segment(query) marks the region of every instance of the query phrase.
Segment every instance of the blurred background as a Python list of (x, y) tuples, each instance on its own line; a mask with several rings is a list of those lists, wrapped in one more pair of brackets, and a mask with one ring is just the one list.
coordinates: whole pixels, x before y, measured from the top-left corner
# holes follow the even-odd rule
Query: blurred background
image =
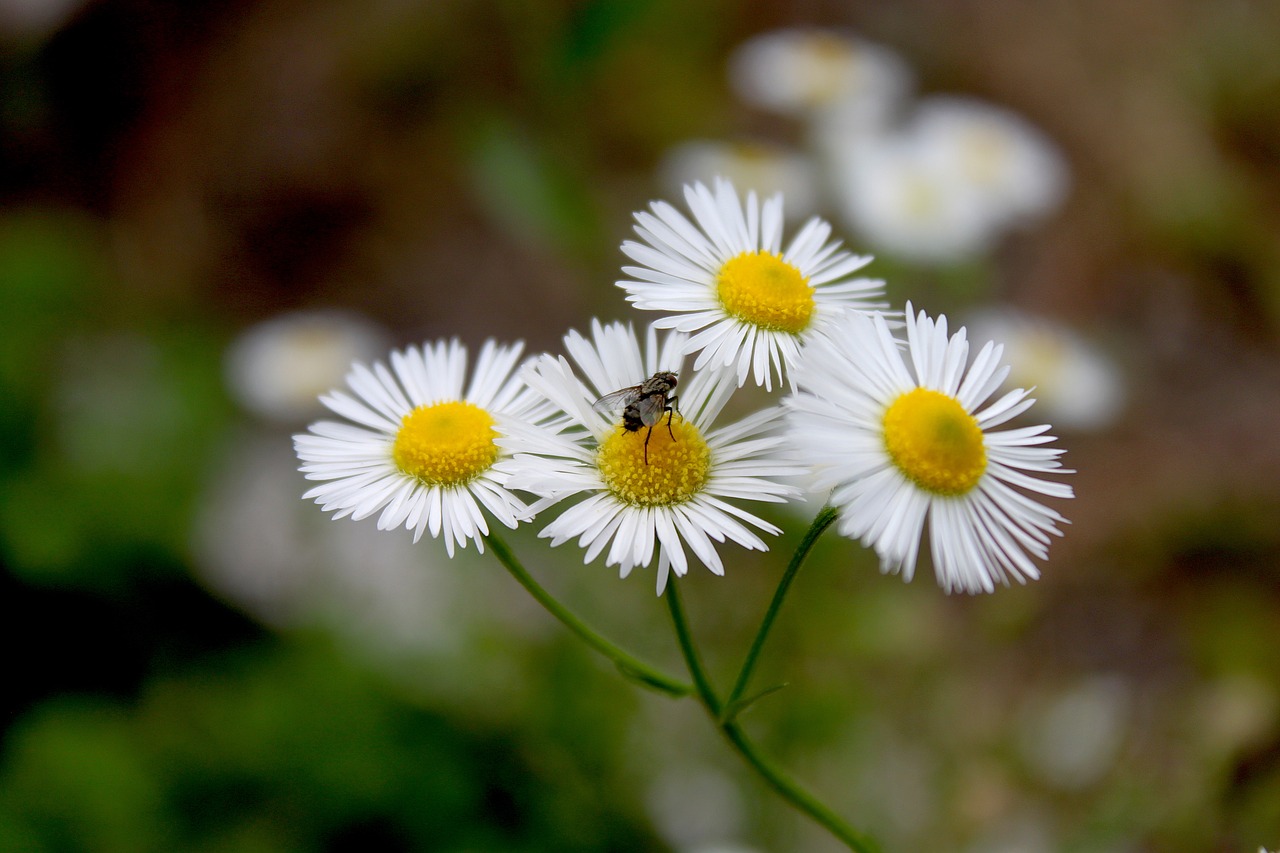
[[(520, 339), (546, 350), (593, 317), (634, 320), (616, 287), (633, 210), (721, 173), (766, 192), (781, 187), (795, 221), (821, 214), (887, 284), (891, 295), (1000, 339), (1059, 436), (1078, 496), (1040, 581), (982, 597), (943, 596), (925, 568), (912, 585), (882, 575), (856, 544), (828, 535), (795, 585), (756, 681), (788, 684), (745, 718), (764, 747), (837, 811), (896, 851), (1252, 851), (1280, 845), (1280, 3), (1101, 0), (899, 2), (395, 0), (0, 0), (0, 619), (10, 651), (0, 758), (0, 849), (32, 851), (816, 851), (839, 848), (748, 776), (692, 702), (674, 702), (630, 686), (541, 612), (488, 555), (447, 560), (438, 543), (327, 516), (306, 502), (289, 437), (318, 416), (314, 396), (340, 382), (349, 362), (432, 337)], [(675, 673), (680, 662), (648, 572), (622, 581), (572, 547), (549, 551), (531, 527), (509, 537), (535, 575), (610, 636)], [(786, 531), (769, 555), (728, 555), (729, 577), (694, 571), (681, 584), (711, 668), (723, 685), (733, 676), (788, 555), (817, 506), (773, 514)]]

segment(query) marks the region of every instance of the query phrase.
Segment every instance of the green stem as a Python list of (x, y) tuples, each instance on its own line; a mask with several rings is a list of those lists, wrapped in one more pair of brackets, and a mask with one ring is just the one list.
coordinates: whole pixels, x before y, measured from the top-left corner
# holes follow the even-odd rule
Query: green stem
[(624, 675), (644, 686), (674, 697), (684, 697), (694, 692), (694, 687), (671, 677), (642, 662), (596, 632), (549, 593), (532, 577), (501, 538), (491, 531), (484, 539), (495, 555), (512, 576), (549, 612), (570, 630), (594, 649), (611, 660)]
[(673, 578), (667, 587), (666, 597), (680, 647), (702, 703), (718, 729), (741, 756), (777, 793), (796, 808), (808, 815), (856, 853), (876, 853), (879, 848), (872, 839), (852, 828), (830, 809), (811, 795), (786, 773), (775, 766), (759, 752), (738, 724), (722, 716), (722, 707), (699, 656), (676, 588), (677, 584)]
[(733, 688), (724, 706), (723, 712), (730, 721), (740, 709), (742, 700), (767, 637), (788, 592), (791, 584), (815, 543), (822, 534), (837, 519), (837, 510), (825, 505), (818, 513), (793, 555), (782, 577), (737, 677)]
[(679, 595), (675, 578), (670, 578), (667, 586), (665, 595), (681, 651), (702, 703), (713, 716), (718, 718), (721, 708), (721, 704), (697, 651)]

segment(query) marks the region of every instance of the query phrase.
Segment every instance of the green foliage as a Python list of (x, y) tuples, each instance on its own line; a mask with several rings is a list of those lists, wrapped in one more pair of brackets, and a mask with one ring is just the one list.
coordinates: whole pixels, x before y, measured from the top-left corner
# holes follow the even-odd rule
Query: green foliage
[(86, 697), (66, 697), (43, 705), (14, 727), (0, 785), (5, 792), (0, 823), (6, 842), (27, 837), (35, 850), (131, 851), (200, 850), (237, 851), (274, 850), (321, 851), (344, 845), (488, 853), (656, 849), (633, 819), (612, 812), (599, 794), (600, 768), (559, 766), (553, 780), (521, 743), (531, 732), (468, 725), (407, 703), (321, 646), (270, 644), (207, 662), (184, 674), (154, 679), (133, 705)]

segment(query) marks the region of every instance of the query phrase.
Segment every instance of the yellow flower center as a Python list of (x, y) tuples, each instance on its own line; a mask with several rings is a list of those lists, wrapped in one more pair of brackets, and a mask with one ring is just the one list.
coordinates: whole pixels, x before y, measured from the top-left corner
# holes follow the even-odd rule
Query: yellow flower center
[[(655, 424), (650, 435), (648, 426), (630, 433), (620, 426), (599, 445), (596, 461), (606, 486), (614, 496), (624, 503), (637, 506), (666, 506), (686, 502), (703, 489), (710, 471), (711, 457), (709, 448), (696, 426), (676, 415), (671, 421), (669, 433), (666, 418)], [(645, 436), (649, 437), (646, 464), (645, 457)]]
[(468, 482), (489, 468), (497, 458), (498, 448), (494, 441), (497, 435), (492, 416), (485, 410), (471, 403), (460, 401), (450, 401), (417, 407), (405, 416), (393, 446), (392, 454), (395, 463), (401, 471), (428, 485), (458, 485)]
[(780, 256), (765, 251), (753, 251), (739, 254), (722, 265), (717, 280), (717, 294), (726, 311), (733, 317), (764, 329), (797, 334), (808, 327), (814, 308), (814, 289), (796, 267), (784, 261)]
[(891, 459), (907, 478), (924, 490), (940, 495), (957, 496), (966, 493), (978, 483), (987, 466), (983, 434), (976, 420), (952, 396), (933, 390), (917, 388), (899, 396), (886, 410), (883, 421), (885, 445)]

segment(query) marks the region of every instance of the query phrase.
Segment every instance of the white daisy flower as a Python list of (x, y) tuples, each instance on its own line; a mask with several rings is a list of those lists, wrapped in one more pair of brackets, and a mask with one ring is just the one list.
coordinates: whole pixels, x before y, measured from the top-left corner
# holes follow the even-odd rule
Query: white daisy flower
[(834, 200), (851, 228), (877, 250), (926, 263), (948, 263), (988, 252), (1010, 229), (1032, 222), (1058, 208), (1070, 183), (1064, 159), (1049, 139), (1013, 112), (975, 100), (951, 97), (933, 97), (921, 101), (910, 121), (900, 129), (870, 137), (832, 135), (824, 146), (831, 167)]
[(413, 529), (415, 542), (428, 530), (432, 537), (443, 537), (449, 555), (472, 538), (480, 551), (489, 528), (481, 506), (506, 527), (514, 527), (528, 508), (506, 488), (507, 475), (496, 463), (507, 454), (495, 441), (502, 426), (511, 421), (537, 421), (550, 409), (512, 373), (524, 345), (486, 342), (467, 383), (467, 350), (455, 339), (391, 353), (389, 370), (381, 361), (369, 368), (357, 363), (345, 379), (354, 395), (336, 390), (320, 398), (327, 408), (355, 424), (321, 420), (311, 426), (309, 433), (294, 436), (295, 449), (308, 479), (326, 481), (304, 494), (338, 518), (362, 519), (380, 511), (378, 529)]
[(298, 426), (324, 412), (317, 398), (339, 382), (354, 362), (372, 360), (386, 349), (386, 333), (372, 322), (357, 315), (332, 311), (303, 311), (281, 315), (255, 325), (240, 335), (228, 348), (225, 358), (225, 373), (230, 392), (245, 408), (264, 419)]
[(699, 352), (694, 369), (710, 365), (735, 366), (739, 386), (752, 374), (757, 385), (771, 389), (773, 374), (782, 375), (798, 357), (799, 348), (813, 333), (848, 308), (870, 310), (886, 307), (875, 300), (883, 294), (883, 281), (849, 277), (872, 259), (839, 250), (839, 241), (828, 242), (832, 227), (820, 218), (811, 218), (782, 251), (783, 198), (776, 194), (760, 205), (754, 192), (748, 194), (744, 208), (732, 183), (718, 178), (714, 193), (700, 182), (685, 187), (685, 197), (696, 224), (665, 202), (652, 202), (650, 212), (636, 212), (636, 232), (646, 243), (624, 241), (621, 251), (643, 266), (622, 268), (631, 279), (617, 281), (637, 308), (669, 313), (653, 325), (693, 333), (685, 345), (685, 353)]
[(987, 403), (1009, 371), (1000, 365), (1002, 347), (988, 342), (966, 367), (969, 349), (964, 329), (948, 339), (946, 317), (914, 316), (908, 303), (905, 354), (882, 317), (852, 313), (808, 347), (795, 377), (800, 389), (785, 401), (790, 409), (791, 440), (801, 460), (813, 465), (819, 486), (832, 489), (830, 501), (840, 511), (839, 532), (877, 550), (883, 570), (912, 578), (926, 519), (933, 565), (940, 585), (948, 591), (993, 591), (995, 584), (1040, 576), (1028, 553), (1045, 559), (1050, 535), (1061, 535), (1056, 525), (1067, 520), (1024, 494), (1023, 490), (1055, 498), (1072, 498), (1071, 487), (1035, 475), (1071, 473), (1059, 465), (1060, 450), (1040, 446), (1054, 440), (1045, 426), (992, 430), (1026, 411), (1034, 401), (1020, 388)]
[(1046, 416), (1063, 429), (1086, 431), (1104, 429), (1116, 421), (1125, 403), (1126, 389), (1123, 375), (1117, 363), (1099, 344), (1072, 328), (1048, 318), (1004, 308), (977, 312), (967, 318), (966, 324), (975, 337), (1002, 341), (1011, 366), (1006, 386), (1035, 388), (1038, 403)]
[[(504, 466), (513, 472), (510, 485), (544, 496), (533, 508), (534, 512), (574, 496), (585, 495), (538, 534), (557, 546), (576, 537), (588, 563), (607, 550), (606, 565), (618, 565), (623, 578), (635, 567), (651, 565), (657, 546), (657, 591), (663, 592), (670, 572), (683, 577), (691, 563), (686, 549), (715, 574), (722, 575), (725, 567), (713, 543), (731, 540), (748, 549), (766, 550), (766, 545), (750, 527), (772, 534), (780, 532), (775, 526), (735, 506), (730, 500), (781, 502), (798, 494), (795, 488), (777, 481), (802, 471), (780, 458), (783, 439), (772, 432), (783, 412), (774, 406), (726, 427), (712, 425), (736, 386), (732, 374), (722, 368), (680, 374), (685, 335), (671, 332), (661, 344), (651, 326), (643, 349), (630, 326), (593, 322), (591, 340), (573, 331), (564, 340), (578, 371), (565, 359), (544, 355), (522, 372), (528, 385), (564, 411), (568, 422), (549, 425), (511, 423), (500, 443), (516, 455)], [(601, 409), (599, 399), (665, 371), (677, 374), (679, 383), (651, 426), (628, 427), (623, 411)]]
[(1069, 186), (1069, 170), (1059, 149), (1045, 134), (1021, 116), (1007, 109), (975, 99), (959, 97), (937, 96), (919, 101), (909, 133), (925, 141), (922, 147), (938, 160), (941, 168), (955, 173), (991, 207), (993, 217), (1012, 226), (1045, 215), (1060, 207)]
[(1003, 230), (1003, 219), (994, 215), (993, 207), (982, 193), (976, 192), (964, 175), (934, 149), (936, 138), (895, 131), (834, 152), (830, 160), (834, 201), (848, 226), (877, 251), (923, 263), (949, 263), (986, 253), (995, 243)]
[(768, 31), (746, 41), (735, 50), (729, 61), (730, 85), (745, 103), (787, 115), (807, 117), (839, 105), (846, 112), (855, 111), (863, 123), (876, 124), (909, 93), (913, 85), (913, 75), (906, 63), (892, 50), (837, 30), (798, 27)]

